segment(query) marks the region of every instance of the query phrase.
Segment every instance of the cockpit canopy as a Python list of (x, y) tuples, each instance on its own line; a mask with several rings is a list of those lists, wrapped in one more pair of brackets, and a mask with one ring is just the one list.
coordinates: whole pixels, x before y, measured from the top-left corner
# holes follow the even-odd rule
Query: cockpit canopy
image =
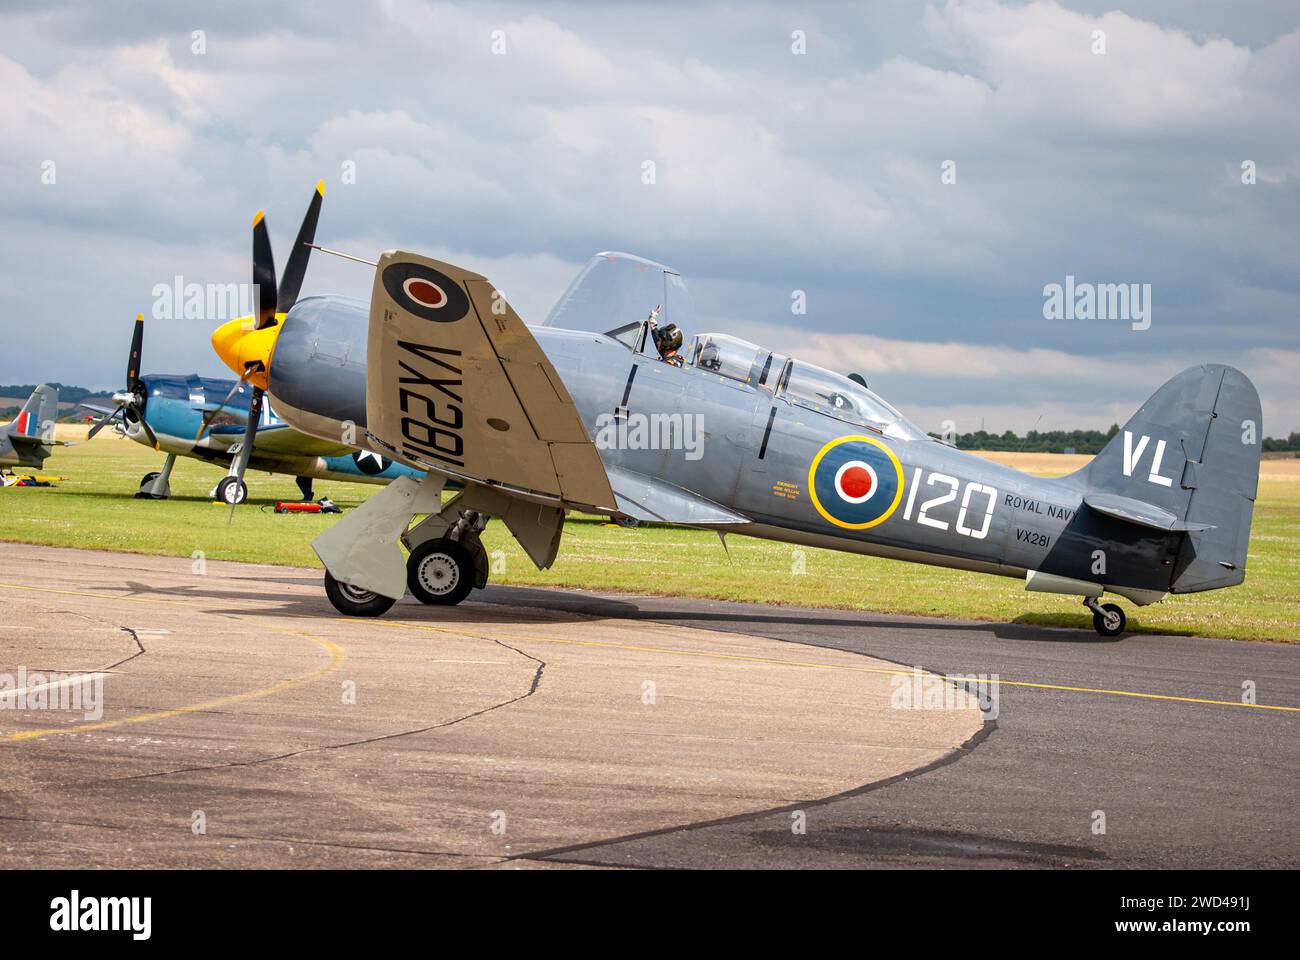
[(688, 359), (692, 366), (735, 380), (772, 391), (787, 358), (772, 353), (754, 344), (739, 338), (723, 334), (701, 334), (694, 337)]
[(815, 365), (774, 353), (748, 341), (725, 334), (709, 333), (695, 336), (688, 357), (691, 366), (765, 391), (798, 406), (899, 438), (922, 439), (927, 435), (903, 417), (898, 411), (863, 384)]

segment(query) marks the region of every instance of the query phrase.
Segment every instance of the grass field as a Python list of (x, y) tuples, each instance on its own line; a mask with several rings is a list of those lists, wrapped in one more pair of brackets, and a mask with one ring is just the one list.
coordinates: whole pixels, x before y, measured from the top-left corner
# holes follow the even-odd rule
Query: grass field
[[(494, 558), (493, 582), (647, 594), (675, 595), (1091, 628), (1091, 619), (1077, 599), (1025, 592), (1021, 581), (730, 536), (726, 553), (714, 533), (661, 527), (626, 529), (578, 516), (568, 521), (559, 559), (550, 571), (537, 571), (500, 523), (490, 524), (483, 541)], [(173, 499), (161, 503), (132, 499), (143, 474), (159, 468), (161, 456), (122, 438), (102, 435), (93, 442), (58, 449), (43, 472), (68, 476), (54, 488), (0, 488), (0, 540), (181, 556), (201, 551), (207, 558), (318, 567), (309, 543), (333, 518), (273, 514), (269, 502), (298, 497), (292, 478), (249, 473), (250, 502), (234, 512), (207, 499), (221, 471), (196, 461), (179, 459), (172, 477)], [(1144, 609), (1125, 603), (1131, 630), (1294, 642), (1300, 639), (1300, 459), (1265, 461), (1253, 528), (1247, 580), (1242, 587), (1174, 598)], [(1069, 472), (1088, 459), (1041, 454), (988, 455), (1043, 476)], [(346, 510), (372, 495), (377, 487), (318, 481), (317, 496), (329, 496)], [(801, 562), (804, 573), (791, 576)]]

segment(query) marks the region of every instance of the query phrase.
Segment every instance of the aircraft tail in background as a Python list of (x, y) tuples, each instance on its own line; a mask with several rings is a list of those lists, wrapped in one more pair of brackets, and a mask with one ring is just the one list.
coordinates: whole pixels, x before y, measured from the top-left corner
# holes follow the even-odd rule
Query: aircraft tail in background
[(6, 467), (17, 466), (41, 468), (57, 442), (54, 438), (55, 428), (58, 412), (58, 390), (44, 384), (37, 386), (14, 420), (0, 427), (0, 466)]
[(7, 435), (33, 438), (45, 441), (52, 441), (58, 413), (58, 393), (56, 389), (41, 383), (34, 390), (14, 420), (0, 429)]

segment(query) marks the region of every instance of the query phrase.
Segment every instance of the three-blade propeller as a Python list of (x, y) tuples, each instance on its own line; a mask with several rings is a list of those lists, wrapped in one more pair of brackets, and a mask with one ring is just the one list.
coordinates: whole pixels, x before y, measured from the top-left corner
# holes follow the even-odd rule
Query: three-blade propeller
[(137, 422), (155, 449), (159, 448), (158, 439), (146, 419), (144, 413), (146, 402), (146, 387), (139, 375), (141, 364), (144, 328), (144, 317), (138, 313), (133, 333), (128, 361), (125, 391), (113, 395), (115, 409), (95, 423), (88, 433), (87, 438), (92, 438), (107, 424), (120, 417), (127, 423)]

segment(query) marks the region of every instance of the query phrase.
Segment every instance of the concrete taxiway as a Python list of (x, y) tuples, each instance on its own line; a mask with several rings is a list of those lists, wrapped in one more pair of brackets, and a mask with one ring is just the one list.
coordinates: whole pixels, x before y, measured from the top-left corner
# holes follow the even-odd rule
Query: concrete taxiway
[[(687, 621), (665, 623), (541, 606), (475, 602), (447, 610), (404, 601), (381, 621), (341, 619), (325, 601), (316, 571), (0, 544), (0, 688), (0, 867), (240, 867), (516, 866), (583, 862), (564, 852), (777, 810), (789, 835), (811, 805), (943, 765), (962, 755), (987, 727), (973, 697), (942, 710), (902, 710), (889, 702), (899, 665), (855, 652), (803, 645)], [(102, 678), (102, 714), (86, 701), (75, 710), (49, 708), (52, 688), (72, 673)]]
[[(0, 544), (0, 673), (87, 671), (105, 675), (102, 719), (64, 711), (0, 709), (0, 866), (606, 866), (617, 867), (1088, 866), (1295, 868), (1300, 865), (1300, 830), (1294, 812), (1300, 767), (1300, 646), (1144, 635), (1101, 642), (1089, 631), (662, 598), (492, 587), (451, 611), (403, 601), (382, 621), (340, 619), (324, 599), (317, 571), (192, 561)], [(939, 675), (997, 675), (997, 717), (990, 720), (969, 701), (939, 710), (900, 710), (889, 704), (895, 678), (918, 667)]]

